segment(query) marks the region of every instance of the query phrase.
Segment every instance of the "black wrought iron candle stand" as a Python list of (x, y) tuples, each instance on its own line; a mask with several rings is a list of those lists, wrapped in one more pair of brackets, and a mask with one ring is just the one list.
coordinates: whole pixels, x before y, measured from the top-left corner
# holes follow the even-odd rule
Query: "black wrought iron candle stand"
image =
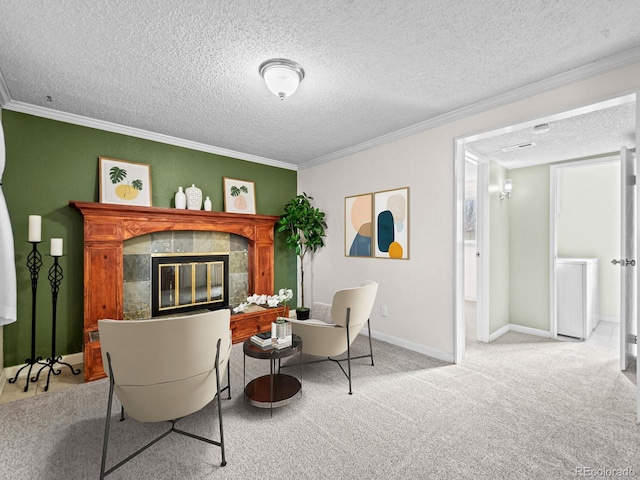
[(74, 370), (70, 364), (62, 361), (62, 356), (56, 356), (55, 352), (56, 348), (56, 322), (57, 300), (60, 284), (63, 278), (63, 273), (62, 268), (59, 264), (59, 256), (54, 256), (54, 263), (50, 269), (48, 274), (48, 278), (51, 286), (52, 298), (52, 342), (51, 357), (47, 358), (35, 377), (30, 380), (36, 383), (43, 369), (48, 368), (47, 382), (44, 390), (48, 391), (51, 374), (55, 375), (59, 375), (62, 370), (53, 368), (57, 364), (69, 367), (73, 375), (78, 375), (82, 371), (79, 369)]
[(19, 369), (13, 378), (9, 379), (9, 383), (15, 383), (21, 371), (28, 367), (29, 369), (27, 374), (24, 392), (28, 391), (30, 377), (33, 366), (37, 363), (41, 363), (42, 357), (36, 357), (35, 351), (36, 321), (36, 297), (39, 272), (42, 265), (42, 258), (36, 246), (41, 242), (30, 242), (32, 245), (32, 249), (27, 258), (27, 267), (29, 268), (31, 279), (32, 301), (31, 343), (31, 356), (25, 360), (25, 365)]

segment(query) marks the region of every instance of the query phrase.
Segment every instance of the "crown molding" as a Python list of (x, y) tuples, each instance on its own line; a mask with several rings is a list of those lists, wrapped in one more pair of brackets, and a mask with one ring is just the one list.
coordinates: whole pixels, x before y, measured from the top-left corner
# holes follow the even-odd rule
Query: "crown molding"
[(0, 71), (0, 108), (72, 124), (111, 132), (171, 145), (248, 161), (265, 165), (297, 171), (297, 166), (293, 164), (268, 158), (222, 148), (140, 129), (69, 113), (12, 100), (1, 70)]
[(461, 108), (407, 127), (386, 134), (356, 145), (315, 158), (297, 165), (277, 160), (236, 151), (113, 123), (11, 100), (8, 88), (0, 70), (0, 108), (68, 123), (130, 136), (186, 148), (248, 161), (265, 165), (296, 171), (309, 168), (434, 128), (533, 96), (636, 63), (640, 62), (640, 46), (588, 64), (485, 100)]
[(9, 100), (2, 108), (8, 110), (72, 124), (129, 136), (204, 152), (239, 159), (270, 166), (291, 170), (297, 170), (296, 165), (268, 158), (222, 148), (136, 128), (73, 114), (25, 103)]
[(310, 160), (299, 165), (297, 170), (302, 170), (353, 154), (412, 135), (490, 110), (580, 81), (636, 63), (640, 62), (640, 47), (638, 47), (588, 64), (485, 100), (470, 105), (444, 114), (408, 127), (397, 130), (368, 141)]

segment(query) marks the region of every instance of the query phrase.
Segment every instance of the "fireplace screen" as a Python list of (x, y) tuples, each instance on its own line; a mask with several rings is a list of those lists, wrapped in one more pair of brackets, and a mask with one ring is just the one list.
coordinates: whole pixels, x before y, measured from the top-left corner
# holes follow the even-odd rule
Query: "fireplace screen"
[(172, 254), (168, 256), (152, 256), (152, 316), (163, 315), (182, 312), (204, 308), (215, 309), (228, 307), (228, 255), (200, 255), (178, 256)]

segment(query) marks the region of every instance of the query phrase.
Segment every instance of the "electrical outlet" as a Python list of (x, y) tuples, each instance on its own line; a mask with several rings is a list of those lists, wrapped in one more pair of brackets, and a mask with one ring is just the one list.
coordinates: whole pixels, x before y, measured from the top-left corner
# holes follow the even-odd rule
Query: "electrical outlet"
[(381, 316), (383, 317), (387, 317), (388, 315), (388, 307), (387, 305), (383, 305), (382, 307), (381, 305)]

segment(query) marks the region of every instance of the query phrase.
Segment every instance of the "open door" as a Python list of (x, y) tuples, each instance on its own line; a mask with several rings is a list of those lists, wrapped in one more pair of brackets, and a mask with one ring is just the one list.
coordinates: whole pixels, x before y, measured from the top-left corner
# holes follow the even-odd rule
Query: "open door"
[(634, 356), (634, 348), (635, 340), (631, 342), (637, 318), (637, 292), (636, 244), (637, 240), (636, 227), (636, 161), (634, 156), (626, 147), (622, 147), (620, 152), (621, 162), (621, 259), (613, 259), (612, 263), (617, 264), (621, 267), (620, 272), (620, 364), (622, 370), (627, 370)]
[(477, 300), (476, 313), (476, 329), (477, 341), (487, 343), (490, 341), (489, 326), (489, 255), (487, 254), (489, 245), (489, 230), (488, 226), (489, 216), (489, 163), (484, 159), (478, 163), (477, 202), (477, 217), (476, 228), (477, 242), (476, 246), (477, 250), (477, 279), (476, 296)]
[[(637, 278), (637, 247), (638, 229), (640, 225), (637, 216), (640, 212), (640, 207), (638, 203), (640, 197), (637, 193), (637, 164), (636, 155), (631, 153), (626, 147), (621, 148), (621, 216), (621, 259), (612, 261), (620, 264), (621, 270), (620, 355), (621, 369), (626, 370), (635, 357), (636, 365), (636, 396), (637, 412), (636, 421), (640, 424), (640, 370), (637, 363), (637, 334), (640, 330), (640, 320), (637, 309), (637, 300), (640, 296), (640, 285)], [(636, 122), (636, 131), (640, 130)]]

